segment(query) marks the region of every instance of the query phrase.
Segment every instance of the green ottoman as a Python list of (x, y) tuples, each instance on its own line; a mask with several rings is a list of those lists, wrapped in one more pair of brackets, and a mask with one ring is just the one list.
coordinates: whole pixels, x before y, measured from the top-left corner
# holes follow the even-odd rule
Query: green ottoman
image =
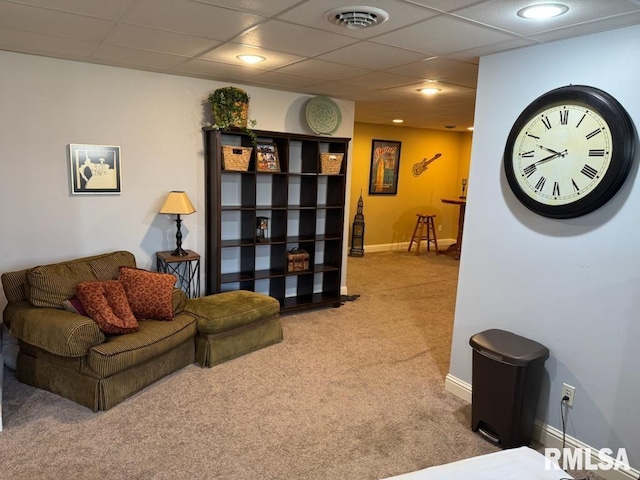
[(279, 301), (270, 296), (249, 291), (240, 290), (215, 294), (187, 300), (185, 310), (196, 317), (198, 332), (196, 336), (196, 361), (203, 366), (210, 367), (262, 348), (281, 342), (283, 338), (282, 326), (279, 315), (280, 307)]

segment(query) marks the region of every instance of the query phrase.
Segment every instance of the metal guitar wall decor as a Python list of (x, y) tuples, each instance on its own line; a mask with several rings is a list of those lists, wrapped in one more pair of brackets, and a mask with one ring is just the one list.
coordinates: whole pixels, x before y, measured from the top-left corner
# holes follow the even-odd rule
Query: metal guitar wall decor
[(425, 158), (420, 162), (414, 164), (412, 171), (414, 176), (418, 176), (426, 170), (427, 170), (429, 164), (441, 157), (441, 153), (437, 153), (430, 159)]

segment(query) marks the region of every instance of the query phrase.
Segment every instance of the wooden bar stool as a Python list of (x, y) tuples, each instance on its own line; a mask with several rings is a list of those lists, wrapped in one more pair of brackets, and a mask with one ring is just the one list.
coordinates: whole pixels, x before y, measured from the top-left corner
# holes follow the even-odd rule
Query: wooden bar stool
[(436, 215), (421, 213), (417, 213), (416, 216), (418, 217), (409, 246), (408, 250), (410, 253), (413, 242), (417, 243), (416, 255), (419, 255), (420, 249), (420, 243), (423, 239), (427, 241), (427, 250), (430, 251), (430, 244), (433, 243), (435, 247), (436, 254), (439, 255), (434, 222)]

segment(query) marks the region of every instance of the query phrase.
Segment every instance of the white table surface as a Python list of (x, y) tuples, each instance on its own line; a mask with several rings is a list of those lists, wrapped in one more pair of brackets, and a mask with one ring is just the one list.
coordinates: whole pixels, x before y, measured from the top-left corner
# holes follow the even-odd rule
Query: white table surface
[(521, 480), (557, 480), (565, 478), (571, 479), (572, 477), (558, 467), (547, 464), (546, 459), (542, 454), (528, 447), (521, 447), (499, 451), (485, 455), (478, 456), (443, 465), (435, 466), (421, 470), (390, 477), (384, 480), (494, 480), (498, 479)]

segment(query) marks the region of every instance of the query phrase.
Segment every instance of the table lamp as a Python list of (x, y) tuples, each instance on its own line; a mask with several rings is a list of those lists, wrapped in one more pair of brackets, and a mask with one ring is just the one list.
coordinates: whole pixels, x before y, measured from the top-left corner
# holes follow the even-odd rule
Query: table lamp
[(190, 200), (184, 191), (171, 191), (167, 197), (159, 212), (162, 214), (173, 214), (177, 215), (177, 222), (176, 245), (177, 247), (171, 254), (175, 256), (186, 256), (187, 252), (182, 247), (181, 220), (180, 215), (188, 215), (193, 213), (196, 211)]

